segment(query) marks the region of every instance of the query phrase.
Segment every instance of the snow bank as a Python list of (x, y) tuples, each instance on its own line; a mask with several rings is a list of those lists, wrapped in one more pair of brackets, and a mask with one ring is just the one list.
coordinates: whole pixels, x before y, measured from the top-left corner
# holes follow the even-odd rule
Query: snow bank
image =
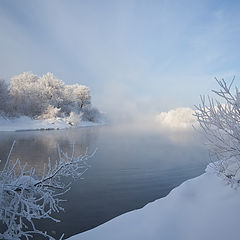
[[(67, 118), (62, 118), (43, 120), (34, 120), (28, 117), (24, 116), (22, 116), (22, 117), (10, 119), (5, 119), (7, 118), (0, 117), (0, 131), (17, 131), (38, 130), (46, 130), (63, 129), (72, 127), (68, 122)], [(104, 123), (97, 123), (91, 122), (81, 121), (76, 125), (73, 126), (76, 127), (84, 127), (95, 126), (103, 124)]]
[(78, 240), (82, 239), (87, 240), (107, 239), (116, 240), (157, 240), (161, 239), (172, 240), (215, 240), (238, 239), (240, 235), (240, 230), (238, 221), (240, 214), (240, 191), (232, 188), (216, 175), (212, 169), (208, 167), (206, 173), (194, 179), (188, 180), (178, 187), (171, 191), (169, 195), (165, 197), (147, 205), (142, 209), (133, 211), (122, 215), (92, 230), (71, 237), (67, 240)]

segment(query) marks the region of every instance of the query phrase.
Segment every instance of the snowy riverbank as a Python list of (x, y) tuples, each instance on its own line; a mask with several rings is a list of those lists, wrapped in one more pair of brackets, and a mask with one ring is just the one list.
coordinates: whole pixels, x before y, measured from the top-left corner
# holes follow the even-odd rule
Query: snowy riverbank
[(171, 191), (169, 195), (145, 206), (144, 208), (124, 214), (96, 228), (69, 238), (67, 240), (78, 240), (82, 239), (87, 240), (107, 239), (116, 240), (147, 240), (145, 239), (154, 240), (164, 239), (171, 240), (216, 240), (237, 239), (240, 234), (240, 230), (238, 222), (240, 211), (239, 205), (240, 203), (240, 191), (230, 187), (219, 177), (215, 173), (209, 166), (204, 174), (196, 178), (186, 181), (178, 187)]
[(1, 117), (0, 118), (0, 131), (18, 131), (39, 130), (47, 130), (62, 129), (74, 127), (85, 127), (96, 126), (104, 124), (103, 122), (97, 123), (93, 122), (81, 121), (77, 124), (73, 126), (70, 125), (66, 118), (62, 118), (43, 120), (34, 120), (28, 117), (22, 116), (23, 117), (8, 119)]

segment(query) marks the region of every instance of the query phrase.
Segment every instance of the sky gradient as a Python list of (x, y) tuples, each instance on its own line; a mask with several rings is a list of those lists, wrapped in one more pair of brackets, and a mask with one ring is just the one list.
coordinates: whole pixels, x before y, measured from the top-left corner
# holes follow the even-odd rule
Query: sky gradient
[(105, 111), (113, 111), (118, 109), (121, 114), (135, 112), (153, 112), (164, 111), (177, 107), (191, 107), (199, 102), (199, 95), (207, 93), (212, 89), (217, 87), (213, 77), (225, 78), (230, 81), (235, 74), (238, 85), (240, 77), (240, 53), (239, 49), (240, 35), (240, 1), (234, 1), (140, 1), (84, 1), (70, 0), (66, 1), (44, 0), (0, 0), (0, 62), (1, 66), (0, 78), (8, 79), (14, 75), (27, 71), (40, 75), (47, 72), (51, 72), (68, 84), (75, 83), (85, 84), (91, 88), (93, 99), (93, 104)]

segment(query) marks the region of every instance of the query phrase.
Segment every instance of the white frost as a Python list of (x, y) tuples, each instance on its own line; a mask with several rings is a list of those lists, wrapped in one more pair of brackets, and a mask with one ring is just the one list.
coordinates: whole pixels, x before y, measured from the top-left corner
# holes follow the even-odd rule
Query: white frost
[(52, 212), (58, 212), (65, 209), (61, 206), (62, 200), (62, 195), (67, 191), (68, 191), (73, 180), (81, 177), (87, 170), (89, 166), (86, 161), (96, 152), (89, 156), (87, 152), (81, 155), (75, 156), (75, 150), (74, 146), (70, 156), (58, 147), (58, 153), (59, 159), (52, 163), (49, 158), (48, 164), (44, 164), (42, 174), (37, 177), (35, 168), (29, 168), (26, 163), (23, 166), (18, 158), (15, 162), (11, 160), (11, 154), (15, 143), (14, 141), (5, 164), (3, 168), (0, 172), (0, 220), (1, 224), (4, 228), (0, 233), (0, 239), (10, 240), (31, 239), (36, 237), (43, 236), (47, 239), (52, 240), (56, 239), (44, 232), (38, 230), (35, 224), (40, 219), (49, 219), (58, 222), (60, 221), (52, 216)]

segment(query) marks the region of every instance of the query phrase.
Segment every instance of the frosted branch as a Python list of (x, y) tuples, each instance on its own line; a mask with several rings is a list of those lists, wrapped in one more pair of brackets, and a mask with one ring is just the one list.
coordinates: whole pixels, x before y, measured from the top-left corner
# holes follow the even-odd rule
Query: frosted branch
[(11, 240), (29, 239), (33, 237), (33, 234), (41, 235), (50, 240), (55, 239), (47, 233), (35, 228), (35, 221), (41, 219), (50, 219), (59, 223), (59, 221), (51, 216), (53, 212), (58, 212), (64, 210), (60, 203), (63, 201), (62, 196), (66, 191), (68, 191), (73, 180), (79, 178), (88, 170), (89, 166), (87, 162), (95, 153), (95, 151), (89, 156), (87, 152), (79, 156), (75, 156), (75, 151), (74, 147), (71, 155), (69, 158), (68, 154), (63, 152), (58, 145), (58, 158), (54, 164), (49, 160), (48, 165), (44, 165), (41, 176), (37, 176), (35, 168), (30, 168), (29, 171), (27, 163), (23, 165), (18, 158), (14, 163), (11, 159), (11, 155), (15, 142), (14, 142), (9, 152), (8, 158), (2, 171), (0, 171), (0, 220), (6, 229), (5, 232), (0, 234), (0, 239)]

